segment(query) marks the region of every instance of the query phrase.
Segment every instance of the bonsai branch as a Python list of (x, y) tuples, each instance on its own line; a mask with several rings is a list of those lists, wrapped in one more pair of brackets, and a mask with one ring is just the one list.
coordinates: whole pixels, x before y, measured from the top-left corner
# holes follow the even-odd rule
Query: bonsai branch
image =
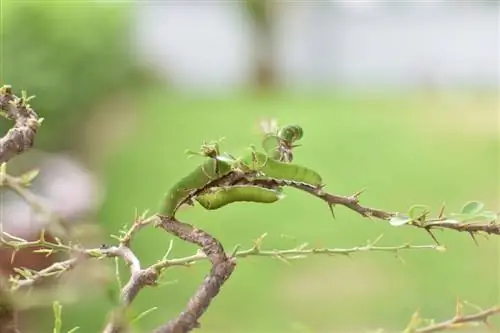
[(29, 149), (33, 146), (36, 133), (41, 121), (36, 113), (27, 103), (32, 97), (24, 96), (20, 98), (14, 95), (10, 86), (7, 85), (0, 88), (0, 109), (5, 116), (15, 122), (14, 126), (8, 131), (4, 137), (0, 139), (0, 164), (8, 161), (15, 156)]

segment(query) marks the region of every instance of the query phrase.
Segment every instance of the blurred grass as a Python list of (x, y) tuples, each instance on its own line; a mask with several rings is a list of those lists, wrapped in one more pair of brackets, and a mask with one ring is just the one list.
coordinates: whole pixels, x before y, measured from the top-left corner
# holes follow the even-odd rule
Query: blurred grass
[[(437, 211), (444, 200), (453, 211), (469, 200), (482, 200), (492, 209), (498, 209), (498, 160), (497, 101), (493, 95), (481, 94), (466, 98), (461, 94), (444, 99), (420, 94), (301, 94), (293, 92), (256, 95), (245, 93), (216, 97), (189, 98), (159, 90), (138, 95), (141, 101), (140, 116), (126, 142), (107, 159), (106, 172), (108, 198), (99, 220), (110, 234), (133, 220), (135, 210), (156, 209), (164, 192), (177, 180), (201, 161), (195, 158), (187, 160), (183, 152), (186, 148), (195, 149), (204, 141), (225, 137), (223, 148), (236, 154), (252, 143), (259, 144), (258, 120), (262, 118), (277, 118), (281, 124), (296, 123), (304, 126), (305, 135), (295, 155), (295, 162), (311, 167), (322, 174), (328, 190), (338, 194), (349, 195), (367, 186), (368, 191), (360, 197), (363, 204), (392, 211), (404, 210), (416, 203), (427, 204)], [(202, 319), (200, 332), (287, 332), (356, 331), (379, 328), (403, 329), (415, 309), (438, 320), (452, 317), (457, 296), (485, 307), (498, 302), (498, 240), (478, 238), (481, 244), (478, 248), (467, 235), (450, 232), (436, 232), (437, 238), (449, 248), (447, 252), (422, 251), (401, 253), (406, 264), (385, 253), (358, 253), (351, 259), (344, 257), (317, 257), (295, 262), (291, 267), (271, 258), (249, 258), (240, 260), (235, 273)], [(327, 207), (321, 201), (288, 188), (286, 200), (274, 205), (236, 204), (219, 211), (207, 212), (198, 207), (184, 210), (178, 216), (181, 220), (195, 224), (218, 237), (229, 251), (236, 244), (251, 246), (253, 240), (267, 231), (264, 248), (288, 248), (305, 241), (317, 246), (352, 247), (384, 234), (380, 245), (429, 244), (433, 241), (421, 230), (392, 227), (385, 222), (365, 219), (342, 207), (336, 209), (337, 220), (333, 220)], [(188, 269), (178, 268), (167, 271), (164, 280), (179, 280), (176, 284), (144, 290), (134, 304), (134, 311), (141, 312), (152, 306), (160, 307), (137, 324), (139, 330), (149, 330), (180, 312), (208, 269), (208, 264), (204, 263)], [(103, 319), (111, 304), (103, 295), (102, 302), (84, 302), (64, 309), (64, 327), (80, 326), (83, 332), (98, 332), (103, 321), (86, 318)], [(133, 245), (144, 266), (153, 263), (165, 253), (171, 237), (164, 232), (147, 229), (137, 237)], [(175, 240), (172, 256), (192, 255), (195, 248)]]

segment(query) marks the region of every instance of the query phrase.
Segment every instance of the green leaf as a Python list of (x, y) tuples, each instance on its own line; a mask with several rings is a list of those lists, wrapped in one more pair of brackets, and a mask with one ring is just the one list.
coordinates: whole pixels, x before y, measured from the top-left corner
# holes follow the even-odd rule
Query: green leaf
[(77, 326), (75, 327), (66, 333), (74, 333), (75, 332), (80, 328)]
[(412, 219), (408, 217), (404, 216), (394, 216), (396, 217), (392, 217), (389, 222), (392, 226), (401, 226), (410, 222)]
[(428, 212), (428, 207), (424, 205), (415, 205), (411, 206), (408, 212), (409, 217), (413, 220), (420, 218), (423, 215)]
[(483, 203), (475, 201), (468, 201), (462, 208), (461, 213), (464, 214), (469, 214), (473, 215), (478, 213), (483, 209), (484, 205)]

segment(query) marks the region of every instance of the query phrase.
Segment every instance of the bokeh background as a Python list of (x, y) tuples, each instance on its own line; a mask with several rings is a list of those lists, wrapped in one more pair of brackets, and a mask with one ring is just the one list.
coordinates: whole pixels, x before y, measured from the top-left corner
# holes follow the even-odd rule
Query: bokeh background
[[(363, 204), (392, 211), (405, 211), (411, 204), (427, 204), (437, 213), (442, 202), (457, 212), (467, 200), (481, 200), (492, 210), (499, 210), (499, 145), (498, 86), (499, 64), (499, 1), (257, 1), (158, 1), (2, 0), (1, 82), (37, 96), (32, 105), (45, 120), (33, 151), (12, 161), (9, 170), (15, 174), (40, 165), (46, 178), (34, 184), (34, 190), (75, 224), (93, 226), (92, 235), (84, 239), (89, 246), (113, 241), (109, 236), (145, 209), (156, 210), (165, 191), (199, 161), (185, 158), (184, 149), (196, 149), (202, 142), (225, 136), (224, 149), (236, 153), (260, 141), (259, 120), (276, 118), (280, 124), (297, 123), (304, 127), (303, 147), (297, 149), (295, 161), (321, 172), (329, 191), (346, 196), (366, 187)], [(443, 253), (428, 250), (401, 252), (404, 262), (387, 253), (359, 253), (351, 257), (313, 257), (286, 265), (280, 260), (260, 257), (241, 259), (234, 274), (201, 321), (199, 332), (255, 333), (286, 332), (364, 332), (384, 327), (388, 332), (402, 330), (418, 308), (424, 316), (441, 320), (453, 316), (457, 297), (485, 307), (500, 301), (498, 239), (479, 237), (479, 247), (465, 234), (438, 231), (436, 235), (449, 250)], [(265, 232), (264, 248), (290, 248), (307, 241), (311, 246), (352, 247), (384, 235), (379, 245), (432, 244), (432, 239), (423, 231), (365, 219), (344, 208), (336, 208), (336, 221), (322, 202), (289, 188), (286, 199), (275, 205), (238, 204), (210, 213), (198, 207), (183, 210), (178, 217), (218, 236), (228, 250), (239, 244), (244, 248)], [(163, 278), (165, 286), (143, 290), (132, 306), (135, 315), (155, 305), (158, 309), (133, 325), (136, 332), (147, 332), (180, 312), (210, 267), (206, 262), (187, 268), (169, 269)], [(76, 275), (97, 276), (72, 285), (77, 291), (63, 303), (64, 330), (80, 325), (80, 332), (99, 332), (113, 303), (108, 285), (99, 282), (106, 275), (113, 285), (113, 260), (102, 267), (86, 267)], [(3, 218), (14, 233), (23, 234), (39, 225), (28, 207), (19, 205), (19, 198), (7, 193), (2, 195)], [(140, 233), (133, 246), (145, 266), (162, 258), (172, 237), (158, 230), (148, 229)], [(34, 333), (51, 331), (52, 311), (49, 301), (24, 318)], [(197, 249), (174, 239), (173, 256), (191, 255)], [(41, 256), (27, 256), (23, 265), (45, 266)], [(1, 121), (2, 131), (10, 125)]]

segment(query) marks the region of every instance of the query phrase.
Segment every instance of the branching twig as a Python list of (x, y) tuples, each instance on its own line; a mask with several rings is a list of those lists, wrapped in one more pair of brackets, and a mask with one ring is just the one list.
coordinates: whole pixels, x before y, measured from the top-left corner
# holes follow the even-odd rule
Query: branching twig
[(500, 313), (500, 306), (495, 306), (486, 310), (482, 310), (474, 314), (466, 315), (462, 315), (462, 305), (459, 301), (457, 304), (457, 312), (453, 318), (439, 323), (431, 323), (429, 326), (419, 327), (422, 320), (417, 311), (413, 316), (408, 326), (403, 333), (432, 333), (461, 328), (465, 327), (468, 325), (483, 324), (490, 326), (489, 321), (488, 323), (489, 318)]
[(14, 125), (0, 141), (0, 164), (6, 162), (18, 154), (31, 148), (34, 142), (35, 136), (40, 123), (38, 116), (27, 102), (32, 98), (25, 96), (20, 98), (14, 95), (10, 86), (4, 86), (0, 88), (0, 109), (5, 115), (8, 118), (15, 121)]
[(110, 320), (104, 329), (103, 333), (117, 333), (125, 331), (127, 324), (125, 320), (126, 311), (141, 289), (147, 286), (155, 285), (160, 273), (151, 267), (144, 269), (141, 268), (140, 261), (130, 248), (130, 243), (134, 234), (144, 226), (152, 223), (158, 219), (154, 216), (146, 219), (143, 215), (141, 218), (137, 219), (129, 230), (125, 234), (122, 238), (118, 238), (120, 242), (119, 247), (110, 247), (104, 250), (103, 254), (110, 256), (118, 256), (124, 259), (124, 260), (130, 268), (130, 277), (127, 283), (121, 288), (121, 303), (119, 308), (115, 309), (111, 316)]
[(160, 216), (161, 221), (158, 225), (170, 233), (188, 242), (198, 245), (208, 258), (212, 264), (212, 268), (202, 284), (188, 302), (186, 308), (178, 317), (159, 327), (153, 332), (158, 333), (183, 333), (188, 332), (199, 326), (198, 320), (208, 308), (213, 298), (217, 296), (222, 286), (232, 273), (235, 267), (236, 263), (233, 257), (228, 257), (219, 241), (203, 230), (195, 228), (188, 224), (173, 220)]

